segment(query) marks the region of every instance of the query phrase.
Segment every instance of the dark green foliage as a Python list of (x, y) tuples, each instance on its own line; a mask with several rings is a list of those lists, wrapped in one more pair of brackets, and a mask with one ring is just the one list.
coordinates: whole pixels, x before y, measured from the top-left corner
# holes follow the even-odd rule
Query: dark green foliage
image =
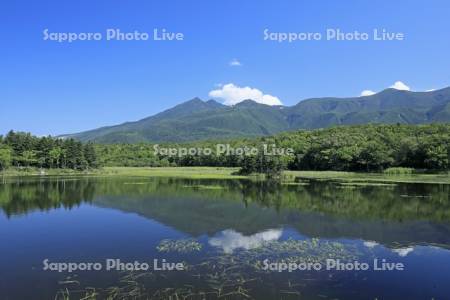
[(76, 141), (72, 139), (67, 139), (69, 140), (65, 140), (63, 145), (66, 150), (66, 157), (65, 164), (66, 162), (66, 167), (73, 169), (85, 169), (87, 168), (87, 164), (86, 160), (84, 156), (83, 147), (82, 143)]
[(100, 144), (96, 144), (95, 149), (98, 159), (98, 164), (102, 166), (114, 166), (137, 167), (159, 167), (176, 166), (176, 164), (171, 164), (167, 158), (155, 156), (152, 145), (148, 144), (114, 144), (108, 145)]
[(249, 174), (257, 172), (256, 159), (256, 157), (252, 156), (245, 156), (241, 161), (241, 167), (239, 171), (239, 174), (244, 175), (249, 175)]
[(101, 128), (76, 134), (66, 135), (84, 142), (91, 141), (102, 143), (128, 143), (151, 142), (155, 143), (170, 142), (184, 142), (204, 140), (267, 136), (290, 130), (325, 128), (336, 125), (349, 125), (374, 123), (381, 124), (422, 124), (442, 122), (450, 122), (450, 88), (428, 92), (413, 92), (388, 89), (374, 95), (365, 97), (341, 98), (320, 98), (303, 100), (296, 105), (291, 107), (269, 106), (246, 100), (234, 106), (226, 106), (211, 100), (204, 102), (197, 98), (186, 102), (153, 116), (134, 122), (128, 122), (120, 125)]
[(378, 171), (390, 167), (406, 167), (422, 169), (449, 170), (450, 142), (450, 125), (445, 123), (440, 125), (421, 125), (417, 126), (405, 125), (372, 125), (336, 127), (325, 130), (307, 131), (285, 134), (276, 137), (277, 143), (284, 146), (290, 145), (296, 149), (297, 156), (289, 165), (291, 169)]
[(269, 178), (279, 178), (282, 172), (286, 167), (283, 159), (278, 156), (265, 155), (261, 148), (257, 156), (244, 156), (241, 160), (241, 167), (238, 174), (244, 175), (248, 175), (254, 173), (258, 173), (265, 174)]
[[(206, 141), (181, 144), (169, 144), (159, 145), (159, 148), (183, 148), (212, 149), (212, 155), (197, 154), (181, 156), (169, 156), (154, 152), (154, 144), (83, 144), (73, 139), (55, 139), (48, 137), (37, 138), (25, 133), (10, 132), (6, 137), (0, 139), (0, 170), (12, 165), (18, 167), (67, 168), (81, 170), (103, 166), (157, 167), (164, 166), (198, 166), (241, 167), (240, 174), (263, 173), (270, 177), (279, 177), (283, 169), (302, 170), (374, 171), (381, 171), (387, 168), (396, 167), (435, 170), (448, 170), (450, 166), (450, 124), (414, 125), (398, 125), (366, 125), (344, 126), (308, 131), (304, 130), (285, 133), (273, 136), (250, 139), (239, 139), (224, 141)], [(242, 148), (246, 147), (259, 149), (256, 154), (246, 155), (219, 155), (216, 151), (218, 144), (229, 144), (231, 148)], [(263, 150), (263, 145), (274, 145), (278, 148), (292, 148), (295, 155), (266, 155)]]
[(93, 143), (90, 142), (85, 145), (84, 144), (83, 154), (86, 161), (87, 165), (95, 168), (98, 166), (97, 159), (97, 157)]
[(12, 151), (10, 148), (0, 144), (0, 170), (3, 170), (7, 168), (11, 165), (12, 159)]
[[(182, 144), (170, 144), (160, 145), (161, 148), (206, 148), (213, 149), (213, 155), (188, 155), (183, 157), (158, 155), (154, 153), (153, 144), (113, 144), (109, 145), (99, 144), (95, 145), (101, 165), (110, 166), (198, 166), (241, 167), (241, 174), (259, 173), (276, 174), (282, 169), (303, 170), (374, 171), (379, 171), (391, 167), (400, 167), (436, 170), (446, 170), (450, 168), (449, 162), (450, 148), (450, 124), (436, 124), (434, 125), (372, 125), (342, 126), (319, 130), (290, 132), (274, 136), (250, 139), (239, 139), (224, 141), (206, 141)], [(215, 150), (217, 145), (226, 143), (235, 148), (247, 146), (259, 148), (259, 154), (264, 153), (261, 149), (262, 144), (270, 145), (274, 144), (279, 148), (293, 148), (295, 156), (233, 155), (216, 155)]]
[(95, 168), (98, 166), (97, 161), (97, 156), (93, 144), (89, 144), (84, 145), (80, 142), (73, 139), (69, 139), (63, 140), (50, 137), (43, 137), (39, 138), (27, 133), (10, 131), (5, 137), (0, 139), (0, 170), (12, 165), (18, 167), (60, 168), (68, 168), (80, 170), (84, 170), (88, 168)]

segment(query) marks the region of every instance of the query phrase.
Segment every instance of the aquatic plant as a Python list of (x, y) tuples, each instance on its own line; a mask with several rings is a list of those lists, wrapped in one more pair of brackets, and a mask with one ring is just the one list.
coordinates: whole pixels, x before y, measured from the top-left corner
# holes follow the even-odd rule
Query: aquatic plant
[[(205, 253), (201, 260), (188, 265), (186, 272), (155, 271), (145, 272), (122, 272), (117, 285), (103, 289), (84, 288), (78, 288), (78, 282), (72, 278), (68, 278), (60, 282), (64, 287), (55, 298), (59, 300), (80, 299), (206, 299), (254, 299), (258, 297), (256, 292), (263, 286), (268, 287), (276, 298), (289, 299), (302, 297), (309, 287), (314, 290), (314, 280), (325, 280), (332, 284), (336, 284), (334, 277), (320, 278), (320, 272), (314, 271), (291, 274), (287, 273), (284, 281), (272, 283), (274, 273), (263, 268), (262, 262), (266, 257), (278, 262), (318, 262), (323, 263), (326, 259), (335, 258), (345, 261), (355, 260), (361, 255), (355, 247), (341, 243), (314, 238), (304, 240), (289, 239), (282, 241), (269, 241), (254, 249), (237, 251), (230, 253), (225, 253), (219, 249)], [(201, 250), (201, 244), (192, 239), (170, 240), (161, 240), (157, 248), (162, 252), (168, 252), (172, 251), (184, 253)], [(325, 294), (322, 290), (316, 293)]]
[(185, 185), (182, 187), (187, 188), (198, 189), (215, 190), (220, 190), (225, 188), (224, 186), (218, 185)]
[(201, 251), (202, 247), (202, 244), (193, 239), (183, 239), (175, 240), (169, 239), (165, 239), (160, 242), (156, 248), (159, 252), (170, 252), (187, 253), (197, 251)]

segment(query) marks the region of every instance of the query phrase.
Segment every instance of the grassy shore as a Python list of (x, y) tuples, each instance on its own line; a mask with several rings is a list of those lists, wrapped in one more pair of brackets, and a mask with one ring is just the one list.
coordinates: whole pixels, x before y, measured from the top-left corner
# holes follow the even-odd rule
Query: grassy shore
[(347, 182), (354, 183), (427, 183), (450, 184), (450, 173), (430, 174), (394, 174), (392, 175), (380, 173), (366, 173), (352, 172), (330, 171), (285, 171), (284, 175), (289, 178), (322, 180), (327, 181)]
[[(62, 170), (54, 169), (42, 171), (37, 169), (25, 170), (10, 169), (2, 172), (1, 174), (6, 177), (19, 176), (39, 176), (43, 175), (54, 176), (116, 176), (139, 177), (170, 177), (200, 179), (225, 179), (260, 178), (262, 176), (244, 176), (234, 175), (238, 169), (234, 168), (200, 167), (163, 167), (159, 168), (141, 167), (106, 167), (101, 169), (86, 171)], [(331, 181), (353, 183), (429, 183), (450, 184), (450, 173), (432, 174), (421, 174), (391, 175), (379, 173), (364, 173), (348, 172), (326, 171), (285, 171), (283, 175), (283, 181), (292, 182), (300, 180), (312, 180)]]
[(156, 168), (144, 167), (105, 167), (101, 172), (102, 175), (125, 176), (137, 176), (160, 177), (175, 177), (182, 178), (205, 179), (231, 179), (248, 178), (245, 176), (233, 175), (233, 173), (237, 172), (239, 168), (229, 168), (207, 167), (160, 167)]
[(205, 179), (234, 179), (247, 178), (247, 176), (232, 175), (239, 169), (237, 168), (198, 167), (160, 167), (156, 168), (148, 167), (103, 167), (105, 168), (80, 171), (65, 169), (47, 169), (43, 170), (35, 169), (18, 170), (13, 168), (0, 172), (0, 176), (2, 175), (7, 177), (24, 176), (113, 176), (136, 177), (173, 177), (182, 178)]

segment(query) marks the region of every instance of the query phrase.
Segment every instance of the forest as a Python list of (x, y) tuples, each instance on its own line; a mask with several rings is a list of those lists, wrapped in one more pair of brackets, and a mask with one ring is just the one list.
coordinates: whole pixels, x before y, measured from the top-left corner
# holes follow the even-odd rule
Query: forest
[(160, 147), (209, 148), (214, 149), (218, 143), (227, 143), (234, 147), (241, 147), (248, 146), (259, 147), (263, 144), (274, 145), (279, 148), (294, 148), (294, 155), (278, 157), (218, 155), (187, 155), (182, 157), (174, 156), (155, 155), (151, 144), (99, 144), (95, 145), (100, 164), (106, 166), (150, 166), (154, 167), (163, 166), (207, 166), (240, 167), (249, 171), (256, 171), (267, 167), (296, 170), (374, 171), (381, 171), (388, 168), (399, 167), (432, 170), (448, 170), (450, 158), (450, 124), (412, 125), (373, 125), (339, 126), (326, 129), (293, 131), (272, 136), (253, 139), (236, 139), (225, 141), (206, 141), (200, 142), (160, 145)]
[(82, 170), (98, 167), (96, 150), (92, 143), (82, 143), (73, 139), (59, 139), (50, 137), (39, 137), (33, 136), (29, 133), (17, 132), (11, 131), (4, 137), (0, 136), (0, 170), (10, 167), (25, 168), (29, 167), (69, 169)]
[(181, 147), (214, 148), (219, 143), (226, 143), (234, 147), (242, 147), (246, 146), (261, 148), (263, 144), (274, 145), (279, 148), (292, 148), (295, 155), (274, 156), (257, 155), (196, 155), (174, 156), (162, 155), (154, 151), (154, 144), (147, 143), (127, 144), (106, 144), (82, 143), (72, 139), (61, 139), (49, 137), (35, 137), (28, 133), (10, 132), (5, 136), (0, 138), (0, 169), (11, 167), (65, 168), (80, 170), (105, 166), (157, 167), (178, 166), (199, 166), (240, 167), (243, 174), (254, 173), (277, 173), (284, 169), (297, 170), (326, 170), (376, 172), (395, 167), (429, 170), (448, 170), (450, 166), (450, 124), (408, 125), (374, 125), (339, 126), (325, 129), (291, 131), (272, 136), (215, 141), (211, 140), (188, 143), (173, 143), (161, 144), (160, 147)]

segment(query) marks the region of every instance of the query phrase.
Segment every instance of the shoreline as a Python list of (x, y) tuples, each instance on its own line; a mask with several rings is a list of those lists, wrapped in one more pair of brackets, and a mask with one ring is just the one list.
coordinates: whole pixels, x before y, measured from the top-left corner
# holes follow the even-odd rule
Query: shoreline
[[(104, 167), (104, 168), (85, 171), (79, 171), (68, 169), (46, 169), (42, 172), (38, 169), (24, 170), (10, 169), (0, 172), (0, 176), (4, 178), (21, 177), (78, 176), (85, 176), (106, 177), (110, 176), (143, 177), (168, 177), (192, 179), (250, 179), (259, 180), (264, 179), (263, 175), (258, 174), (246, 176), (242, 175), (235, 175), (239, 168), (213, 167)], [(293, 183), (311, 180), (356, 184), (373, 183), (411, 183), (434, 184), (450, 184), (450, 176), (448, 172), (429, 174), (399, 174), (391, 175), (380, 173), (367, 173), (336, 171), (297, 171), (285, 170), (283, 174), (282, 182), (287, 183)]]

